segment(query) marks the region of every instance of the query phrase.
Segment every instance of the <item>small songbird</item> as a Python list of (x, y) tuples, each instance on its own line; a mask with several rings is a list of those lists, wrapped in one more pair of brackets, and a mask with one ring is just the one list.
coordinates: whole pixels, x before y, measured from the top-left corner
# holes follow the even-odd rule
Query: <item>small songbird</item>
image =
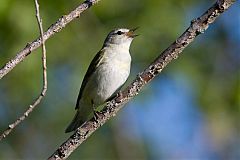
[(137, 36), (134, 32), (137, 28), (131, 29), (119, 28), (121, 29), (116, 29), (110, 32), (105, 40), (102, 48), (96, 55), (93, 59), (86, 73), (82, 83), (75, 108), (78, 111), (70, 124), (67, 128), (65, 132), (70, 132), (75, 130), (82, 125), (93, 116), (93, 114), (97, 108), (117, 92), (126, 81), (128, 77), (130, 72), (131, 62), (131, 57), (129, 51), (130, 46), (133, 39)]

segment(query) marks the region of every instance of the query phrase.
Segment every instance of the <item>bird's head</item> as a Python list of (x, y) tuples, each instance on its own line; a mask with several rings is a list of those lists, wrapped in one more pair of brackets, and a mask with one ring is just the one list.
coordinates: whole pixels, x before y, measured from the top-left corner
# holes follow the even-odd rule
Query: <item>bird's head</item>
[(129, 45), (129, 47), (131, 43), (134, 38), (134, 37), (139, 36), (133, 32), (138, 28), (131, 29), (121, 28), (118, 29), (112, 30), (108, 35), (106, 39), (105, 40), (104, 44), (107, 45), (115, 44), (118, 45)]

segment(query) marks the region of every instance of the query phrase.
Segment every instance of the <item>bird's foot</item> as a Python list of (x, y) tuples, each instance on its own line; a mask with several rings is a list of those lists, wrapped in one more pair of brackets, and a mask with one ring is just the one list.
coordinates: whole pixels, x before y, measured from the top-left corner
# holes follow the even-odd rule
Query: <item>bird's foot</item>
[(94, 117), (93, 117), (96, 122), (98, 122), (98, 120), (101, 114), (102, 113), (94, 109), (93, 111), (94, 115)]
[(117, 103), (120, 103), (122, 101), (123, 95), (121, 91), (119, 91), (116, 96), (116, 99), (115, 99)]

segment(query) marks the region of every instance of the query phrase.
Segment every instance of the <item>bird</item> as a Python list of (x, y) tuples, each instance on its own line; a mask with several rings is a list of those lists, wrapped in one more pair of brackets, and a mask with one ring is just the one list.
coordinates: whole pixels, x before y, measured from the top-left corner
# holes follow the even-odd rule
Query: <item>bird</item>
[(107, 36), (100, 51), (97, 53), (91, 62), (81, 84), (80, 90), (75, 108), (76, 113), (73, 119), (65, 131), (66, 133), (74, 131), (78, 128), (82, 126), (86, 121), (93, 117), (94, 114), (98, 107), (103, 104), (118, 91), (119, 91), (128, 78), (130, 73), (131, 63), (131, 56), (129, 51), (131, 43), (136, 36), (135, 31), (138, 27), (133, 29), (122, 28), (118, 28), (111, 31)]

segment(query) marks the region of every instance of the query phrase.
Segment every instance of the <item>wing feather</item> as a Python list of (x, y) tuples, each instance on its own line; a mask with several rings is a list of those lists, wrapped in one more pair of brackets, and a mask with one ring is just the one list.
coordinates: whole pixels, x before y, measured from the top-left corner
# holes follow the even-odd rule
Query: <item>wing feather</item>
[(82, 95), (84, 91), (86, 85), (88, 81), (91, 76), (96, 70), (98, 68), (102, 61), (102, 58), (104, 54), (104, 49), (103, 49), (99, 51), (95, 56), (91, 62), (85, 75), (81, 86), (80, 91), (78, 96), (76, 105), (75, 109), (78, 109), (79, 108), (79, 104), (82, 97)]

